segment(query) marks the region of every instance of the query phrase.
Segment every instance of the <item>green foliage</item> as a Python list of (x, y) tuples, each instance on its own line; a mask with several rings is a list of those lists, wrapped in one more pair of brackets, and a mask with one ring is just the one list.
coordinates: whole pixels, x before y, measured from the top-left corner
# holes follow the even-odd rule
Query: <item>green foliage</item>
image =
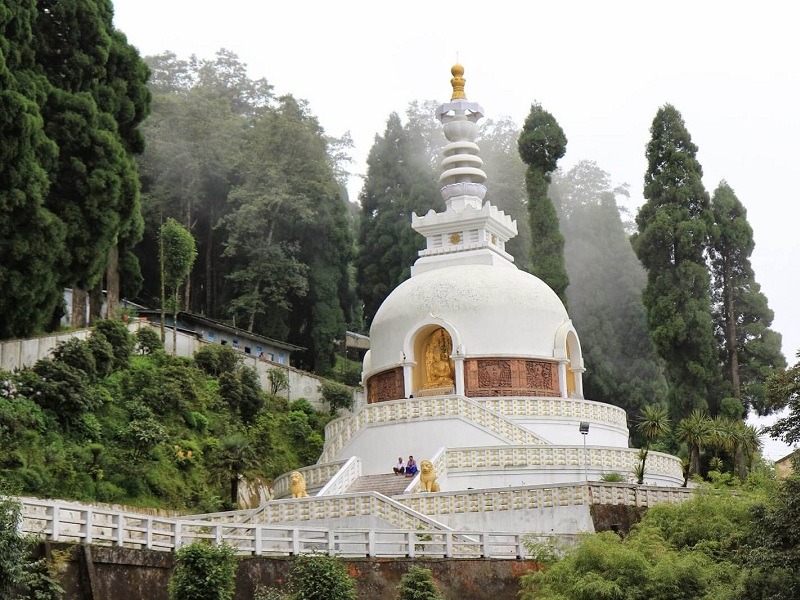
[(163, 277), (164, 285), (175, 293), (185, 278), (190, 272), (197, 254), (195, 242), (190, 232), (174, 219), (168, 218), (160, 228), (160, 240), (163, 247)]
[(96, 362), (90, 346), (89, 342), (78, 338), (71, 338), (64, 341), (58, 342), (52, 353), (53, 358), (56, 362), (60, 362), (74, 369), (81, 371), (90, 379), (94, 379), (97, 374)]
[(97, 323), (94, 328), (93, 335), (103, 337), (108, 341), (112, 348), (114, 357), (114, 369), (118, 369), (123, 368), (127, 365), (135, 345), (135, 340), (128, 330), (126, 324), (120, 320), (102, 320)]
[[(786, 443), (792, 445), (800, 441), (800, 361), (791, 368), (776, 372), (768, 378), (766, 384), (767, 398), (771, 406), (780, 407), (788, 407), (789, 411), (788, 415), (780, 419), (773, 425), (765, 428), (765, 432), (774, 438), (782, 440)], [(800, 358), (800, 351), (797, 356)]]
[(399, 116), (395, 112), (389, 116), (384, 134), (376, 138), (367, 160), (367, 176), (360, 196), (361, 212), (358, 240), (359, 252), (355, 261), (358, 296), (364, 304), (364, 318), (368, 326), (381, 303), (396, 286), (409, 277), (411, 267), (424, 243), (424, 239), (411, 228), (411, 213), (426, 214), (430, 209), (443, 210), (444, 206), (436, 185), (436, 175), (429, 163), (429, 154), (415, 152), (412, 132), (402, 124)]
[(709, 199), (702, 182), (702, 169), (696, 158), (697, 148), (693, 143), (680, 114), (673, 106), (667, 105), (658, 110), (651, 128), (651, 138), (646, 151), (648, 166), (645, 176), (645, 202), (636, 216), (638, 231), (632, 238), (633, 246), (649, 277), (642, 299), (647, 310), (650, 335), (659, 355), (665, 362), (669, 385), (670, 416), (676, 421), (688, 415), (695, 409), (707, 409), (713, 386), (718, 380), (719, 373), (711, 313), (710, 282), (705, 259), (712, 222)]
[(58, 262), (64, 250), (65, 226), (44, 204), (50, 184), (47, 172), (58, 154), (55, 144), (46, 136), (40, 106), (49, 91), (49, 85), (44, 77), (36, 73), (32, 27), (37, 15), (36, 4), (31, 0), (11, 0), (4, 2), (0, 22), (0, 107), (0, 214), (4, 215), (0, 221), (0, 287), (0, 339), (26, 336), (44, 328), (62, 299)]
[(159, 335), (153, 328), (148, 327), (144, 327), (137, 330), (135, 334), (136, 350), (143, 355), (154, 354), (152, 353), (165, 349)]
[(564, 261), (564, 238), (559, 230), (558, 218), (552, 202), (547, 195), (547, 189), (551, 179), (551, 173), (557, 168), (557, 161), (565, 154), (567, 141), (563, 131), (553, 116), (542, 108), (540, 104), (534, 103), (520, 133), (517, 146), (521, 159), (528, 165), (526, 180), (531, 237), (531, 272), (550, 286), (567, 305), (566, 291), (569, 283)]
[(226, 345), (209, 344), (203, 346), (195, 353), (194, 358), (197, 365), (209, 375), (217, 377), (225, 373), (233, 373), (237, 371), (241, 365), (242, 359), (241, 354), (232, 348)]
[(349, 577), (346, 568), (338, 558), (331, 556), (319, 554), (298, 556), (290, 574), (288, 583), (294, 600), (356, 600), (355, 582)]
[(334, 415), (341, 408), (348, 409), (352, 408), (353, 402), (353, 390), (345, 385), (330, 381), (323, 381), (320, 388), (323, 399), (329, 404), (331, 415)]
[(765, 380), (773, 371), (786, 368), (786, 361), (781, 351), (781, 335), (770, 328), (774, 314), (768, 307), (767, 300), (756, 281), (750, 258), (754, 247), (753, 232), (747, 220), (747, 212), (729, 185), (723, 180), (714, 192), (711, 202), (714, 223), (711, 235), (710, 260), (714, 307), (713, 314), (715, 331), (722, 361), (725, 365), (726, 379), (733, 397), (746, 407), (751, 407), (763, 415), (773, 409), (766, 401)]
[(231, 600), (234, 596), (237, 561), (234, 550), (228, 546), (213, 546), (197, 542), (179, 548), (175, 555), (175, 568), (169, 587), (171, 600)]
[(604, 482), (625, 482), (625, 477), (622, 473), (616, 472), (612, 472), (608, 473), (602, 473), (600, 480)]
[(113, 371), (115, 362), (114, 348), (104, 335), (93, 331), (88, 340), (88, 344), (93, 356), (97, 375), (101, 377), (105, 377)]
[(289, 380), (288, 375), (284, 369), (276, 368), (272, 368), (268, 370), (267, 375), (270, 387), (270, 394), (276, 395), (280, 392), (289, 388)]
[(416, 566), (412, 566), (406, 574), (404, 574), (398, 586), (398, 600), (444, 600), (444, 595), (439, 591), (433, 578), (430, 570)]
[[(610, 176), (591, 161), (581, 161), (568, 171), (555, 173), (549, 192), (559, 216), (560, 227), (565, 239), (564, 253), (570, 284), (567, 291), (571, 318), (579, 334), (587, 375), (584, 379), (584, 394), (588, 398), (622, 407), (626, 410), (629, 422), (636, 421), (643, 406), (666, 401), (667, 385), (648, 334), (646, 313), (641, 297), (646, 281), (646, 275), (632, 249), (616, 200), (627, 196), (626, 187), (612, 185)], [(633, 445), (644, 443), (638, 431), (632, 428)]]

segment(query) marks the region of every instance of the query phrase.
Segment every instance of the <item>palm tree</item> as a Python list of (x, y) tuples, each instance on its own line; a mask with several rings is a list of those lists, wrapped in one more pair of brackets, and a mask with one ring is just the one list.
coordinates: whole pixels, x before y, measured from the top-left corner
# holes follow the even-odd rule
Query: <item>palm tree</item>
[(638, 484), (643, 484), (647, 457), (651, 444), (658, 438), (668, 433), (670, 429), (670, 422), (666, 407), (659, 405), (649, 405), (644, 407), (640, 412), (637, 430), (644, 436), (645, 442), (640, 454), (641, 461), (640, 466), (636, 471), (637, 474)]
[(689, 465), (689, 475), (698, 474), (700, 466), (700, 453), (702, 447), (711, 442), (712, 438), (711, 420), (703, 410), (694, 409), (690, 415), (679, 422), (676, 428), (676, 434), (685, 444), (686, 442), (690, 460)]
[[(737, 466), (737, 473), (742, 481), (745, 478), (747, 473), (752, 467), (753, 458), (763, 448), (763, 443), (760, 438), (761, 430), (754, 426), (743, 423), (739, 423), (739, 439), (740, 441), (736, 456)], [(741, 454), (742, 460), (738, 461)]]

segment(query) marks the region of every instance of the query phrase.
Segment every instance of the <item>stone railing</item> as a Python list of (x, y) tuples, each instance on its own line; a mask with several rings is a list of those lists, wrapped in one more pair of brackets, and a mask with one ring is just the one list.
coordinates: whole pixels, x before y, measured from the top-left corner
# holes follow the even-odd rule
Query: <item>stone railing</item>
[[(565, 446), (495, 446), (493, 447), (451, 448), (446, 451), (446, 470), (450, 472), (460, 470), (466, 471), (516, 468), (523, 469), (534, 467), (567, 467), (580, 468), (584, 467), (584, 461), (594, 470), (600, 469), (604, 472), (631, 473), (639, 462), (639, 449), (629, 448), (599, 447)], [(652, 451), (648, 455), (646, 466), (646, 475), (660, 475), (682, 480), (683, 476), (681, 461), (678, 457)]]
[(448, 492), (433, 494), (418, 494), (398, 497), (398, 501), (417, 512), (434, 515), (516, 510), (534, 510), (546, 508), (600, 504), (619, 504), (632, 506), (649, 507), (659, 503), (680, 503), (690, 498), (693, 493), (692, 489), (673, 487), (641, 486), (628, 484), (602, 483), (529, 486)]
[[(316, 489), (321, 488), (331, 480), (339, 471), (345, 463), (345, 460), (326, 462), (319, 463), (306, 467), (295, 469), (304, 476), (307, 489)], [(276, 478), (273, 483), (273, 493), (275, 498), (285, 498), (290, 496), (290, 476), (293, 471), (281, 475)]]
[(606, 423), (617, 427), (626, 428), (627, 422), (625, 409), (610, 405), (583, 399), (551, 397), (487, 397), (489, 398), (473, 398), (493, 411), (503, 416), (512, 418), (535, 417), (552, 417), (562, 419), (586, 420), (592, 422)]
[(362, 474), (361, 463), (361, 459), (357, 457), (350, 457), (339, 470), (315, 496), (321, 496), (340, 495), (346, 493), (351, 486)]
[(406, 506), (377, 492), (365, 492), (336, 496), (319, 496), (300, 499), (292, 499), (272, 501), (261, 507), (250, 516), (248, 523), (270, 525), (279, 523), (311, 521), (328, 521), (332, 519), (349, 517), (370, 516), (380, 519), (396, 528), (414, 529), (419, 528), (428, 529), (449, 530), (448, 527), (422, 514), (418, 513)]
[(466, 558), (526, 558), (525, 540), (529, 537), (522, 533), (442, 530), (438, 528), (372, 529), (283, 526), (217, 522), (184, 519), (168, 520), (151, 517), (65, 505), (55, 502), (26, 500), (23, 504), (22, 533), (38, 536), (53, 542), (79, 543), (164, 551), (172, 551), (196, 541), (233, 547), (238, 555), (254, 555), (287, 556), (321, 552), (346, 557), (411, 557)]
[(527, 429), (496, 413), (475, 400), (460, 396), (453, 395), (443, 397), (406, 399), (375, 403), (364, 406), (353, 415), (329, 423), (325, 430), (325, 447), (320, 460), (327, 461), (332, 460), (340, 450), (346, 446), (361, 429), (370, 425), (404, 421), (416, 419), (459, 418), (475, 424), (491, 432), (512, 444), (546, 444), (544, 440)]

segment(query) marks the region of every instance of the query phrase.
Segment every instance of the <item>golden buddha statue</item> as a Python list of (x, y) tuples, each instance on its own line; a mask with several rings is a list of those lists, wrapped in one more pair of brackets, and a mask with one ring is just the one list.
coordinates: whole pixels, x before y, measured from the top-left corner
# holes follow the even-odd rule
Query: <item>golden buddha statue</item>
[(444, 328), (439, 328), (432, 333), (426, 343), (425, 350), (426, 378), (424, 389), (451, 387), (454, 385), (453, 367), (450, 358), (452, 351), (452, 343), (449, 335)]

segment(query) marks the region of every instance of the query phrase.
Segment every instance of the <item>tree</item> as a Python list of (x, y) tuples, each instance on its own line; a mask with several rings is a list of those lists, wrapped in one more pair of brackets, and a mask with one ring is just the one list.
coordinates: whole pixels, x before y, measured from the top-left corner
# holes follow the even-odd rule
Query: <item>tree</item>
[(714, 224), (711, 237), (711, 268), (714, 308), (714, 325), (732, 396), (747, 408), (751, 407), (761, 414), (765, 414), (771, 409), (764, 401), (764, 381), (771, 372), (787, 367), (781, 348), (781, 335), (770, 328), (774, 313), (768, 308), (767, 300), (755, 278), (750, 259), (754, 246), (752, 229), (747, 220), (747, 212), (729, 185), (723, 180), (714, 192), (711, 202)]
[[(765, 428), (765, 432), (774, 438), (780, 439), (790, 446), (800, 442), (800, 361), (791, 368), (776, 372), (767, 379), (766, 386), (767, 399), (770, 405), (779, 408), (788, 407), (788, 415), (780, 419), (773, 425)], [(800, 358), (799, 351), (796, 358)]]
[[(162, 289), (169, 289), (172, 293), (173, 325), (173, 355), (176, 348), (177, 316), (179, 309), (178, 295), (181, 284), (191, 270), (193, 264), (197, 254), (194, 238), (186, 229), (170, 217), (162, 226), (160, 234), (161, 253)], [(164, 325), (166, 305), (164, 293), (162, 291), (162, 329), (162, 342), (164, 338)]]
[(404, 574), (398, 587), (399, 592), (398, 596), (398, 600), (444, 600), (444, 597), (437, 587), (430, 570), (416, 566), (412, 566), (406, 574)]
[(706, 261), (711, 223), (709, 199), (701, 181), (702, 169), (696, 158), (697, 147), (693, 143), (680, 114), (673, 106), (667, 105), (658, 110), (651, 128), (651, 138), (645, 151), (648, 163), (644, 192), (646, 201), (636, 216), (638, 231), (632, 238), (634, 248), (647, 273), (648, 279), (643, 295), (651, 338), (659, 355), (665, 362), (669, 391), (670, 414), (676, 422), (696, 409), (707, 410), (712, 386), (718, 379), (715, 341), (713, 335), (709, 278)]
[[(39, 17), (35, 22), (34, 43), (37, 65), (53, 86), (43, 106), (46, 134), (58, 144), (59, 158), (51, 170), (52, 185), (45, 203), (66, 225), (66, 250), (61, 264), (62, 284), (74, 287), (73, 322), (82, 320), (83, 291), (95, 286), (106, 271), (110, 253), (116, 263), (120, 250), (111, 251), (123, 238), (126, 249), (133, 246), (141, 232), (141, 218), (139, 214), (139, 187), (133, 154), (142, 150), (143, 140), (137, 128), (148, 112), (149, 94), (144, 86), (148, 74), (136, 51), (113, 26), (111, 0), (46, 0), (39, 3)], [(130, 258), (124, 251), (123, 264), (130, 266)], [(117, 294), (115, 281), (111, 296)]]
[(58, 266), (64, 247), (65, 227), (45, 205), (49, 184), (47, 170), (55, 161), (57, 150), (55, 144), (46, 136), (39, 105), (48, 93), (49, 85), (45, 78), (36, 72), (33, 51), (32, 26), (37, 15), (34, 0), (8, 0), (0, 13), (0, 215), (0, 290), (0, 338), (24, 337), (42, 329), (48, 324), (63, 296)]
[(645, 441), (642, 451), (641, 466), (639, 471), (638, 484), (643, 484), (644, 476), (646, 472), (646, 460), (651, 444), (659, 438), (667, 435), (670, 431), (670, 424), (668, 416), (668, 412), (665, 407), (657, 405), (650, 405), (642, 408), (636, 429), (641, 433)]
[(424, 243), (424, 239), (411, 228), (411, 213), (425, 214), (430, 209), (443, 210), (444, 204), (436, 187), (436, 181), (427, 156), (414, 153), (409, 132), (403, 126), (398, 115), (392, 112), (383, 135), (376, 138), (367, 160), (367, 175), (360, 198), (361, 214), (358, 242), (359, 250), (356, 260), (357, 293), (364, 305), (364, 319), (369, 326), (382, 302), (390, 292), (410, 275), (410, 269)]
[(238, 505), (238, 490), (239, 480), (243, 473), (252, 466), (254, 458), (253, 449), (249, 441), (244, 435), (238, 434), (232, 434), (220, 440), (220, 445), (218, 457), (219, 464), (228, 476), (230, 496), (229, 497), (231, 507), (236, 508)]
[(293, 591), (293, 598), (300, 600), (356, 600), (355, 582), (349, 576), (345, 567), (338, 558), (327, 555), (314, 554), (298, 556), (289, 576), (288, 584)]
[(699, 474), (700, 470), (700, 461), (701, 451), (703, 447), (711, 442), (713, 433), (710, 420), (705, 412), (701, 410), (695, 409), (690, 415), (678, 422), (675, 431), (677, 437), (688, 446), (689, 462), (688, 474)]
[(175, 569), (169, 585), (170, 600), (230, 600), (234, 597), (237, 562), (235, 552), (231, 546), (213, 546), (200, 542), (194, 542), (178, 549), (175, 555)]
[[(646, 312), (641, 299), (646, 282), (646, 275), (634, 253), (623, 224), (617, 198), (627, 196), (626, 186), (613, 186), (609, 174), (592, 161), (581, 161), (569, 170), (555, 172), (549, 192), (557, 211), (561, 230), (565, 240), (564, 253), (570, 284), (567, 292), (572, 320), (580, 334), (584, 359), (589, 376), (584, 381), (584, 392), (587, 398), (625, 408), (631, 422), (637, 420), (643, 407), (649, 404), (658, 404), (666, 400), (667, 384), (648, 333)], [(631, 432), (636, 445), (644, 442), (638, 429)]]
[(558, 219), (554, 206), (547, 194), (552, 172), (556, 170), (558, 160), (565, 154), (567, 141), (565, 134), (553, 116), (542, 108), (540, 104), (534, 102), (524, 124), (518, 140), (518, 151), (524, 163), (528, 165), (526, 176), (531, 237), (531, 272), (542, 280), (554, 290), (565, 305), (567, 304), (566, 292), (569, 282), (564, 263), (564, 239), (559, 230)]

